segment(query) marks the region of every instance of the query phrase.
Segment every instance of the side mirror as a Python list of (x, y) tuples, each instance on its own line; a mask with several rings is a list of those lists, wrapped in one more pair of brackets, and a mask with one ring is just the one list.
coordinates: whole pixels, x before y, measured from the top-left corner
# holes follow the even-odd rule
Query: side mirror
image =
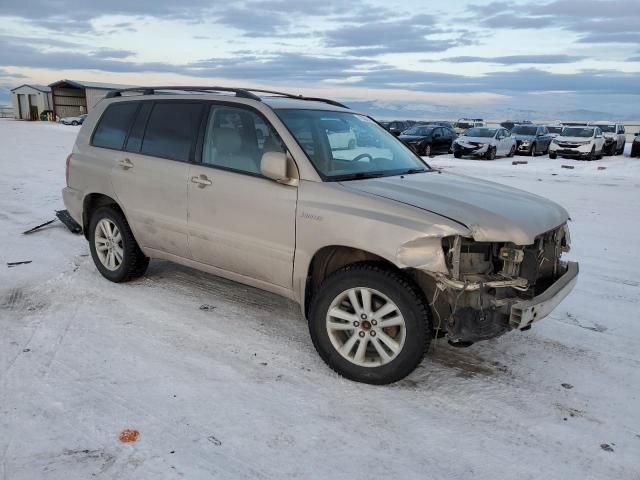
[(297, 185), (297, 179), (292, 171), (293, 167), (290, 163), (289, 157), (286, 153), (278, 152), (267, 152), (262, 155), (260, 166), (261, 173), (265, 177), (287, 185)]

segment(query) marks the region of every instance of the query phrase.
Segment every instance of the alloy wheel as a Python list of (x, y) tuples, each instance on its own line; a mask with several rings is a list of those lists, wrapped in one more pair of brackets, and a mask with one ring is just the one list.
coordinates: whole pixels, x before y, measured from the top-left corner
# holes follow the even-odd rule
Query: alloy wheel
[(123, 240), (120, 231), (114, 222), (107, 218), (103, 218), (97, 223), (94, 238), (95, 249), (99, 259), (103, 266), (109, 270), (114, 271), (118, 269), (123, 262), (124, 254)]
[(326, 319), (326, 329), (332, 345), (341, 356), (356, 365), (366, 367), (376, 367), (390, 363), (399, 355), (403, 348), (406, 336), (406, 326), (404, 318), (399, 308), (389, 297), (374, 289), (363, 287), (356, 287), (344, 291), (334, 298), (327, 312)]

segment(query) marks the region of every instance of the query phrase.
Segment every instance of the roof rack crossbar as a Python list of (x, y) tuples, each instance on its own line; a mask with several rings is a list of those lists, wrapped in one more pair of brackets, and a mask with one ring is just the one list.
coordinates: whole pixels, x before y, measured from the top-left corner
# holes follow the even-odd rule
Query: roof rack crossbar
[(330, 99), (315, 97), (309, 97), (271, 90), (247, 88), (217, 87), (196, 86), (155, 86), (151, 87), (135, 87), (112, 90), (107, 93), (106, 98), (121, 97), (122, 93), (131, 92), (141, 92), (142, 95), (152, 95), (163, 90), (175, 91), (211, 93), (212, 92), (229, 92), (234, 93), (238, 97), (261, 101), (261, 98), (253, 92), (282, 96), (287, 98), (321, 102), (342, 108), (349, 109), (346, 105)]
[(261, 101), (260, 97), (245, 89), (238, 88), (222, 87), (192, 86), (155, 86), (151, 87), (135, 87), (112, 90), (107, 93), (106, 98), (120, 97), (124, 92), (141, 92), (142, 95), (153, 95), (159, 91), (166, 90), (174, 91), (197, 92), (207, 93), (208, 92), (227, 92), (234, 93), (238, 97), (251, 99)]

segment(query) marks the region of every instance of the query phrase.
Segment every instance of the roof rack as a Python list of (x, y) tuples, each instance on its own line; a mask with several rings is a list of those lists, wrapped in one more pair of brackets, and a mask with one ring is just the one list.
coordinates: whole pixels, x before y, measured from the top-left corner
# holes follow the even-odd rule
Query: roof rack
[(218, 87), (196, 86), (154, 86), (152, 87), (137, 87), (118, 89), (109, 91), (105, 98), (113, 98), (122, 96), (122, 93), (131, 92), (139, 92), (143, 95), (153, 95), (163, 90), (191, 92), (209, 93), (218, 92), (226, 92), (235, 93), (236, 97), (244, 98), (261, 101), (260, 97), (252, 92), (281, 96), (288, 98), (309, 101), (315, 101), (325, 103), (342, 108), (348, 109), (349, 107), (334, 100), (316, 97), (306, 97), (302, 95), (296, 95), (277, 91), (260, 89), (246, 88)]
[(235, 93), (236, 97), (247, 98), (260, 101), (261, 99), (257, 95), (250, 93), (247, 89), (223, 87), (191, 86), (155, 86), (151, 87), (136, 87), (113, 90), (108, 92), (105, 98), (121, 97), (123, 92), (140, 92), (144, 95), (153, 95), (157, 93), (157, 91), (167, 90), (191, 92), (200, 92), (204, 93), (219, 92), (228, 92)]

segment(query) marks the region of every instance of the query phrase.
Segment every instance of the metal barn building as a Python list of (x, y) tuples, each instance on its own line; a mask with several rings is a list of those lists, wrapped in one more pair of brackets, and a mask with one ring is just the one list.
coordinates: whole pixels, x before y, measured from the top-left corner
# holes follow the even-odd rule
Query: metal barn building
[(52, 110), (52, 100), (51, 89), (47, 86), (31, 84), (25, 84), (11, 90), (11, 99), (15, 118), (26, 120), (38, 120), (41, 113), (47, 110)]
[(48, 85), (51, 89), (53, 98), (53, 110), (56, 116), (61, 118), (80, 115), (91, 111), (96, 104), (111, 90), (130, 87), (129, 85), (125, 85), (69, 80), (61, 80)]

